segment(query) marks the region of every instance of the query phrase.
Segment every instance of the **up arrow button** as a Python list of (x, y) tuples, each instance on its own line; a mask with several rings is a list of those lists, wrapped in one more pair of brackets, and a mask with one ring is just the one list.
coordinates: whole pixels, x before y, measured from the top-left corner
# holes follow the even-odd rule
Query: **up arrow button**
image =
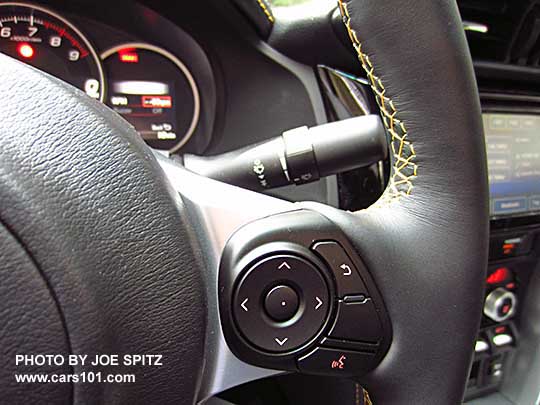
[(278, 267), (279, 270), (285, 270), (283, 269), (289, 270), (291, 269), (290, 265), (285, 261), (281, 263)]

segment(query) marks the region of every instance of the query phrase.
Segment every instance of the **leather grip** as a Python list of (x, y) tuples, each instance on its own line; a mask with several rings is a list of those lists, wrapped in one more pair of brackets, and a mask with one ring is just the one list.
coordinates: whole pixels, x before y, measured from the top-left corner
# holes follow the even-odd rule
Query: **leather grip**
[(486, 158), (479, 99), (471, 59), (455, 1), (352, 0), (339, 2), (344, 22), (355, 50), (376, 95), (391, 142), (392, 173), (389, 186), (381, 199), (367, 210), (352, 214), (317, 206), (319, 210), (342, 226), (365, 261), (382, 293), (392, 322), (394, 342), (381, 365), (361, 382), (368, 388), (375, 404), (422, 403), (456, 404), (462, 401), (475, 337), (480, 319), (487, 254), (489, 215)]

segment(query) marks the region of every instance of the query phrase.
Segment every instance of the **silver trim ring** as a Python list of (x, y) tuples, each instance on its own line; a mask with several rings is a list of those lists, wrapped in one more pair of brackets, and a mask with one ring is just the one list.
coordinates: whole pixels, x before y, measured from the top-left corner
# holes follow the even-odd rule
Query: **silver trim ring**
[[(486, 316), (497, 322), (502, 322), (514, 315), (517, 305), (517, 299), (514, 293), (503, 288), (497, 288), (489, 293), (486, 298), (483, 311)], [(506, 315), (500, 316), (498, 312), (502, 306), (505, 300), (509, 299), (511, 303), (511, 309)]]
[(168, 51), (160, 47), (146, 43), (130, 42), (117, 45), (102, 52), (100, 56), (103, 61), (110, 56), (119, 51), (126, 48), (139, 49), (148, 50), (157, 53), (173, 62), (181, 71), (187, 79), (192, 91), (194, 100), (194, 111), (191, 123), (185, 134), (177, 144), (169, 150), (169, 153), (175, 153), (180, 149), (190, 140), (194, 133), (200, 117), (200, 94), (194, 78), (189, 70), (182, 61), (181, 61), (174, 55)]
[(90, 43), (88, 39), (71, 23), (63, 17), (55, 12), (43, 7), (36, 5), (27, 3), (19, 2), (8, 2), (4, 3), (0, 3), (0, 7), (13, 6), (27, 8), (31, 10), (37, 10), (46, 14), (49, 14), (63, 23), (77, 34), (82, 40), (88, 49), (88, 50), (94, 59), (98, 70), (99, 76), (101, 83), (100, 96), (99, 101), (104, 102), (106, 91), (106, 85), (104, 72), (101, 63), (101, 61), (92, 45)]

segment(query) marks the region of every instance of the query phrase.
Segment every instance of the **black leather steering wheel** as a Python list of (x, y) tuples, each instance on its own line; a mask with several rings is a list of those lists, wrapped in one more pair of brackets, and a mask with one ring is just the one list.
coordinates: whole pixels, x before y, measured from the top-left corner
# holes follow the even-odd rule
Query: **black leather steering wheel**
[[(152, 152), (129, 124), (73, 87), (7, 57), (0, 55), (0, 146), (0, 282), (2, 325), (0, 382), (6, 403), (164, 403), (188, 404), (202, 400), (222, 389), (276, 373), (244, 363), (229, 351), (219, 321), (217, 280), (220, 256), (230, 236), (247, 223), (269, 215), (301, 209), (320, 213), (340, 228), (368, 268), (384, 300), (392, 328), (392, 342), (380, 365), (359, 380), (368, 388), (374, 404), (423, 403), (457, 404), (462, 400), (481, 310), (488, 235), (488, 188), (479, 101), (470, 57), (457, 8), (453, 1), (353, 0), (339, 2), (345, 25), (378, 100), (391, 141), (392, 176), (384, 196), (371, 208), (353, 214), (315, 203), (292, 204), (199, 177), (173, 161)], [(15, 365), (16, 354), (160, 354), (163, 365), (138, 369), (136, 382), (128, 384), (16, 384), (14, 373), (81, 373), (85, 367), (65, 365)], [(128, 366), (119, 366), (114, 372), (132, 373)]]

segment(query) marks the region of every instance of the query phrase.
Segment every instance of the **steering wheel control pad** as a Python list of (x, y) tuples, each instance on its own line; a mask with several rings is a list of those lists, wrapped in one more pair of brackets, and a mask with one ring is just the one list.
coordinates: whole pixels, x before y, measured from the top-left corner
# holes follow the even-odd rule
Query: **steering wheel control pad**
[(237, 231), (230, 239), (225, 248), (220, 267), (219, 284), (221, 318), (226, 340), (234, 353), (242, 360), (261, 367), (342, 376), (359, 376), (373, 368), (387, 351), (391, 338), (390, 322), (379, 294), (368, 271), (337, 227), (322, 215), (307, 209), (270, 216), (248, 224)]

